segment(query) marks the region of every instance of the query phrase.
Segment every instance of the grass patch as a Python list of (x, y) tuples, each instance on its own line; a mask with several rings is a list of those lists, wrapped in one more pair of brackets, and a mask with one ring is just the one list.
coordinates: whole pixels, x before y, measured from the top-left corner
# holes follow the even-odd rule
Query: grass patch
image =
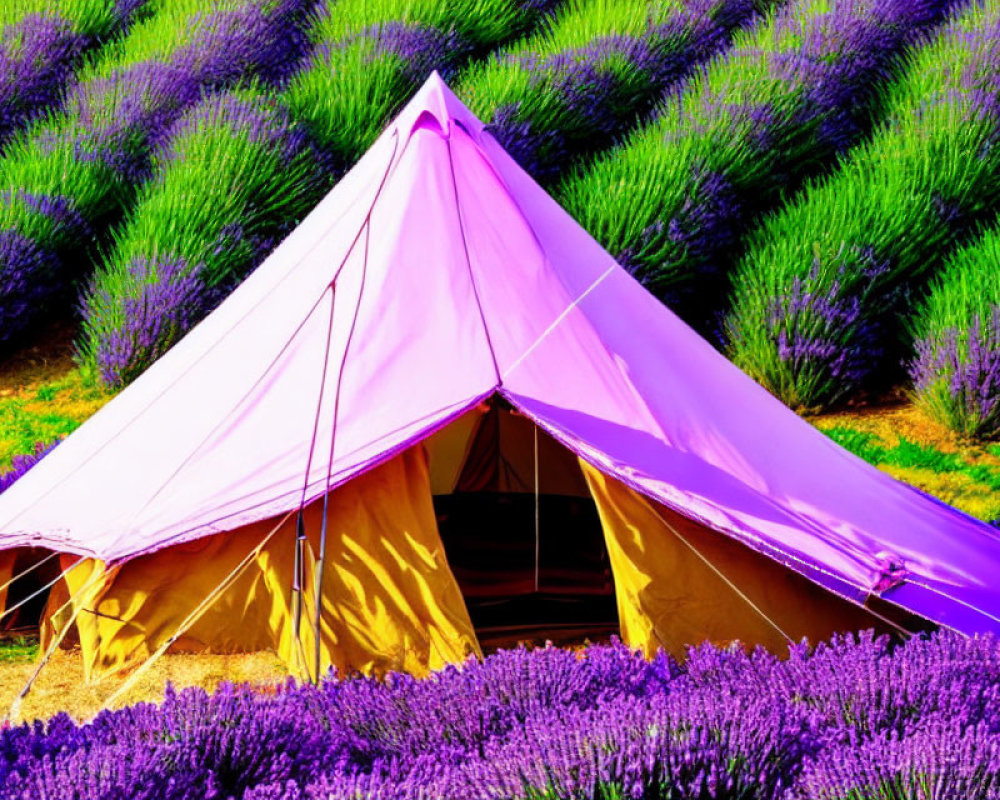
[(36, 443), (48, 443), (69, 434), (110, 400), (114, 393), (104, 389), (89, 375), (75, 366), (73, 340), (75, 326), (70, 320), (54, 323), (38, 337), (34, 345), (19, 351), (0, 364), (0, 474), (9, 468), (13, 457), (34, 452)]
[(0, 388), (0, 471), (8, 469), (14, 456), (33, 452), (38, 441), (46, 443), (66, 437), (111, 399), (112, 394), (87, 378), (80, 370), (73, 368), (65, 374), (50, 381), (26, 386), (20, 389)]
[(38, 653), (39, 645), (37, 638), (26, 636), (18, 636), (12, 639), (0, 642), (0, 664), (8, 664), (25, 662), (34, 660)]
[(983, 447), (945, 438), (935, 443), (917, 440), (920, 431), (910, 430), (908, 435), (900, 432), (891, 422), (869, 416), (845, 422), (842, 414), (832, 420), (813, 421), (822, 431), (841, 446), (894, 477), (918, 488), (980, 519), (989, 520), (1000, 518), (1000, 444)]

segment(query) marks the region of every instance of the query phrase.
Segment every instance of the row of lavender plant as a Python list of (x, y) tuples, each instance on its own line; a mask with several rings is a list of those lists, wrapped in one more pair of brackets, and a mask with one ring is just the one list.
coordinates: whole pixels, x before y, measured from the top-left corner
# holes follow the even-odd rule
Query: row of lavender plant
[(910, 76), (897, 87), (887, 127), (844, 162), (840, 171), (825, 181), (815, 183), (758, 229), (734, 279), (733, 307), (726, 323), (733, 360), (791, 406), (817, 408), (896, 376), (905, 350), (900, 345), (905, 328), (900, 317), (915, 286), (940, 266), (944, 257), (976, 224), (994, 214), (1000, 199), (1000, 50), (994, 46), (1000, 33), (1000, 1), (985, 0), (948, 27), (935, 44), (920, 52)]
[(703, 325), (719, 307), (719, 281), (737, 258), (747, 226), (810, 176), (831, 168), (841, 154), (861, 140), (884, 111), (883, 95), (911, 52), (956, 3), (951, 0), (796, 0), (774, 14), (767, 25), (738, 36), (726, 58), (716, 61), (691, 87), (670, 100), (656, 121), (580, 173), (569, 175), (556, 192), (563, 204), (631, 273), (691, 322)]
[[(135, 378), (219, 302), (254, 267), (332, 182), (364, 153), (390, 117), (435, 68), (448, 75), (470, 58), (518, 35), (541, 19), (552, 0), (485, 0), (463, 5), (435, 0), (340, 0), (330, 3), (310, 32), (316, 48), (310, 62), (290, 80), (280, 97), (288, 112), (277, 110), (262, 92), (241, 95), (237, 124), (207, 108), (192, 112), (199, 124), (182, 123), (156, 166), (159, 174), (140, 197), (125, 226), (116, 234), (113, 252), (99, 270), (83, 300), (84, 326), (80, 352), (106, 384), (119, 388)], [(270, 137), (257, 132), (264, 117), (272, 128)], [(306, 146), (306, 134), (318, 147)]]
[(289, 84), (283, 95), (294, 118), (303, 122), (319, 144), (346, 168), (354, 164), (370, 146), (394, 113), (435, 69), (447, 80), (473, 57), (481, 57), (496, 47), (533, 29), (561, 0), (328, 0), (330, 10), (313, 30), (314, 54), (311, 61)]
[(0, 162), (4, 188), (0, 189), (0, 347), (8, 346), (67, 297), (73, 280), (86, 273), (92, 246), (129, 204), (138, 185), (149, 176), (150, 156), (176, 119), (205, 95), (254, 76), (277, 83), (295, 69), (305, 49), (304, 20), (312, 0), (169, 0), (152, 19), (133, 28), (128, 37), (108, 47), (104, 58), (85, 72), (66, 100), (66, 111), (33, 128), (30, 136), (14, 140)]
[(0, 733), (0, 793), (13, 800), (55, 797), (83, 800), (191, 800), (212, 797), (240, 800), (508, 800), (661, 799), (668, 800), (996, 800), (1000, 793), (1000, 646), (994, 638), (971, 639), (943, 632), (893, 647), (884, 639), (843, 637), (814, 649), (796, 646), (784, 661), (765, 652), (703, 646), (692, 650), (683, 666), (662, 654), (649, 661), (617, 644), (590, 647), (580, 654), (554, 648), (506, 651), (418, 680), (400, 675), (327, 681), (318, 688), (288, 686), (268, 695), (224, 685), (212, 697), (197, 689), (169, 694), (161, 706), (146, 704), (100, 715), (86, 725), (76, 725), (65, 715)]
[(511, 155), (538, 181), (551, 184), (569, 165), (618, 141), (640, 120), (647, 116), (663, 95), (699, 65), (726, 48), (734, 32), (756, 20), (776, 0), (647, 0), (631, 4), (610, 0), (576, 0), (563, 7), (546, 29), (471, 67), (456, 90)]
[(168, 143), (152, 162), (156, 177), (142, 189), (128, 223), (116, 236), (112, 257), (97, 272), (84, 295), (82, 353), (84, 362), (95, 365), (104, 384), (118, 388), (130, 382), (229, 293), (248, 268), (262, 261), (287, 231), (310, 209), (321, 174), (318, 156), (301, 129), (292, 124), (284, 107), (255, 90), (245, 89), (211, 96), (182, 117), (167, 135)]
[(932, 283), (927, 296), (909, 323), (915, 343), (915, 355), (910, 366), (917, 402), (935, 419), (964, 436), (976, 438), (994, 438), (1000, 435), (1000, 228), (995, 227), (953, 254)]
[(0, 147), (13, 135), (25, 127), (30, 121), (59, 103), (66, 90), (67, 83), (81, 64), (86, 53), (121, 32), (138, 17), (154, 12), (158, 0), (77, 0), (54, 8), (50, 0), (18, 0), (18, 2), (0, 4)]

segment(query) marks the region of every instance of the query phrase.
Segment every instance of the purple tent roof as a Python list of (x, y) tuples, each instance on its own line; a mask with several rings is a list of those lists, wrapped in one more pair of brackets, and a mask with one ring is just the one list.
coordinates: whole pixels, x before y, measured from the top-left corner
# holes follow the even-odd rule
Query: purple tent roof
[(514, 163), (437, 76), (433, 76), (360, 162), (258, 270), (187, 337), (0, 498), (0, 548), (35, 545), (117, 561), (286, 512), (324, 493), (334, 427), (331, 485), (337, 485), (416, 442), (497, 391), (583, 458), (651, 497), (760, 551), (859, 603), (872, 592), (939, 623), (968, 633), (1000, 629), (1000, 594), (992, 582), (1000, 572), (1000, 539), (992, 528), (890, 478), (837, 446), (749, 379), (640, 286)]

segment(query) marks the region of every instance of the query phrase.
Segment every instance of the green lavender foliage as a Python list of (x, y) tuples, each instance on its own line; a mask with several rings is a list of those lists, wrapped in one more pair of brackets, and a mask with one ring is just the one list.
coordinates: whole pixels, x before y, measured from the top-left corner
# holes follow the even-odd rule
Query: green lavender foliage
[(561, 7), (551, 21), (534, 34), (470, 67), (455, 91), (527, 171), (544, 184), (553, 182), (571, 164), (612, 144), (642, 121), (669, 88), (675, 87), (691, 70), (727, 47), (734, 31), (755, 21), (760, 11), (774, 4), (768, 0), (650, 0), (628, 4), (615, 0), (572, 0)]
[(721, 306), (719, 286), (743, 247), (743, 236), (750, 223), (778, 204), (806, 178), (834, 167), (840, 154), (862, 139), (886, 111), (885, 92), (898, 77), (908, 54), (947, 13), (949, 2), (855, 2), (851, 0), (799, 0), (775, 11), (767, 22), (736, 36), (732, 49), (664, 108), (659, 119), (583, 170), (567, 175), (557, 193), (564, 205), (629, 271), (689, 321), (700, 325)]
[(893, 90), (887, 123), (870, 142), (854, 150), (831, 178), (811, 183), (800, 195), (756, 229), (734, 278), (731, 310), (725, 322), (733, 361), (790, 406), (816, 409), (829, 406), (848, 395), (898, 377), (905, 315), (913, 289), (940, 267), (948, 252), (1000, 203), (1000, 51), (994, 46), (1000, 30), (1000, 3), (990, 0), (966, 12), (933, 43), (919, 52), (909, 76)]
[(131, 29), (129, 35), (105, 47), (96, 61), (85, 69), (60, 112), (47, 115), (9, 146), (0, 161), (0, 346), (9, 346), (47, 313), (64, 313), (75, 280), (89, 272), (90, 258), (112, 224), (127, 209), (141, 183), (149, 177), (149, 161), (170, 124), (206, 92), (216, 91), (253, 77), (280, 81), (300, 55), (296, 36), (309, 0), (158, 0), (155, 14)]
[[(0, 5), (0, 30), (10, 25), (17, 24), (27, 17), (34, 15), (44, 16), (57, 15), (71, 25), (74, 30), (88, 36), (103, 37), (112, 33), (121, 20), (120, 4), (110, 0), (65, 0), (61, 3), (50, 0), (8, 0)], [(149, 0), (147, 13), (154, 11), (156, 6), (164, 0)]]
[(468, 60), (526, 32), (543, 18), (553, 0), (464, 0), (330, 0), (311, 32), (315, 50), (311, 63), (296, 75), (283, 94), (294, 119), (303, 121), (320, 146), (332, 154), (345, 169), (357, 161), (377, 137), (392, 115), (434, 69), (448, 79)]
[(952, 255), (932, 282), (927, 295), (907, 321), (915, 351), (909, 367), (917, 403), (933, 418), (962, 435), (979, 439), (1000, 437), (1000, 228), (994, 227)]
[(154, 162), (155, 179), (143, 188), (127, 221), (115, 234), (111, 255), (99, 268), (85, 293), (81, 359), (87, 367), (98, 370), (105, 383), (118, 388), (134, 379), (209, 311), (244, 277), (311, 208), (320, 179), (315, 151), (281, 105), (252, 87), (208, 98), (182, 117)]

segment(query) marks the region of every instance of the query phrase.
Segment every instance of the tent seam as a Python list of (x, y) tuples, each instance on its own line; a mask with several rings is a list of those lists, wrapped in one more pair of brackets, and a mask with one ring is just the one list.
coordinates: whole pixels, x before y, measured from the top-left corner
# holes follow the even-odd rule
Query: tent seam
[(449, 169), (452, 185), (459, 231), (461, 235), (463, 250), (470, 281), (495, 373), (498, 387), (503, 387), (503, 380), (499, 368), (495, 351), (483, 308), (478, 287), (472, 267), (465, 227), (459, 196), (457, 178), (454, 163), (451, 140), (451, 120), (449, 120), (449, 130), (445, 140), (449, 163)]

